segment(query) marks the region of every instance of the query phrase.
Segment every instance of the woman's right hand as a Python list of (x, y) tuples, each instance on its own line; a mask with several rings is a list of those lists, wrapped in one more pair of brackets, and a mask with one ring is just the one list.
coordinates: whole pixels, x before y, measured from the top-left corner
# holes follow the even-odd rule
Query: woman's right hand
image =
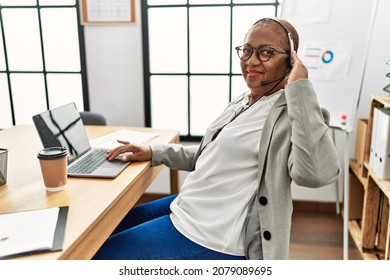
[(302, 79), (307, 79), (308, 77), (308, 71), (306, 67), (303, 63), (298, 57), (296, 51), (293, 51), (291, 58), (292, 58), (293, 66), (289, 75), (288, 82), (286, 83), (291, 83), (297, 80)]
[(119, 140), (116, 141), (121, 144), (123, 144), (107, 152), (106, 158), (110, 161), (115, 159), (115, 158), (121, 154), (127, 153), (126, 154), (122, 156), (121, 160), (126, 162), (129, 161), (146, 161), (151, 160), (152, 154), (151, 148), (147, 145), (143, 145), (133, 144), (127, 141)]

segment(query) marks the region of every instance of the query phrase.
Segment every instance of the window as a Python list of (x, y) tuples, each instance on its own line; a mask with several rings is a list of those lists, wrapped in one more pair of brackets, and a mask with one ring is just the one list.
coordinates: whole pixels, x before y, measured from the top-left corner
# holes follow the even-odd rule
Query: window
[(10, 127), (16, 124), (32, 123), (32, 116), (45, 110), (71, 102), (75, 102), (79, 110), (88, 109), (87, 89), (83, 48), (82, 30), (79, 24), (79, 8), (76, 0), (0, 0), (0, 129)]
[(280, 1), (274, 0), (206, 0), (148, 0), (142, 2), (144, 61), (146, 125), (156, 128), (179, 128), (182, 140), (199, 140), (205, 131), (210, 122), (214, 120), (233, 98), (241, 94), (246, 90), (239, 65), (239, 60), (233, 47), (242, 44), (246, 32), (255, 21), (264, 17), (276, 17), (279, 12)]

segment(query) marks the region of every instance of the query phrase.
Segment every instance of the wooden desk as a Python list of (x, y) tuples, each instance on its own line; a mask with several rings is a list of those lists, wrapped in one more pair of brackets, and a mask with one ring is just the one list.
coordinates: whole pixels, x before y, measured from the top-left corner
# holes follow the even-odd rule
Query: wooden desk
[[(69, 178), (65, 189), (56, 193), (47, 192), (44, 187), (37, 155), (42, 146), (34, 126), (30, 125), (23, 125), (0, 131), (0, 146), (9, 149), (8, 158), (8, 177), (7, 184), (0, 187), (0, 213), (38, 209), (59, 206), (69, 206), (69, 209), (63, 251), (24, 256), (17, 259), (90, 259), (96, 252), (125, 215), (134, 205), (159, 173), (164, 166), (150, 167), (150, 162), (132, 162), (116, 179), (74, 178)], [(148, 144), (161, 143), (179, 143), (179, 135), (177, 131), (169, 130), (159, 130), (135, 128), (127, 128), (136, 130), (157, 132), (159, 136), (149, 141)], [(88, 137), (93, 139), (126, 127), (86, 126)], [(171, 169), (171, 193), (177, 193), (179, 184), (178, 172)]]

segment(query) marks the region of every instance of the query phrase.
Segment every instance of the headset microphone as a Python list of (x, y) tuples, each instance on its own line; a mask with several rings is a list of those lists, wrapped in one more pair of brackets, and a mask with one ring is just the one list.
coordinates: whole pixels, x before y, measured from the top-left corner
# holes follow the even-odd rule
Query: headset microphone
[(287, 76), (290, 72), (291, 71), (287, 71), (283, 76), (275, 80), (271, 81), (264, 81), (260, 83), (261, 86), (265, 86), (276, 82), (279, 82)]

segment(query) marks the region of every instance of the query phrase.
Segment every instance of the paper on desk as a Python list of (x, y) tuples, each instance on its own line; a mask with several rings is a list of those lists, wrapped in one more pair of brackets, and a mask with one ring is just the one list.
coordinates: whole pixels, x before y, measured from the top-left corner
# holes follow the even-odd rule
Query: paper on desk
[(141, 144), (145, 142), (158, 136), (158, 134), (156, 133), (138, 131), (123, 129), (118, 131), (117, 131), (101, 137), (95, 139), (91, 141), (91, 145), (93, 148), (97, 148), (112, 149), (120, 145), (116, 140), (122, 140), (127, 141), (131, 143)]
[(28, 252), (44, 250), (47, 250), (52, 248), (59, 211), (58, 206), (53, 208), (43, 209), (30, 211), (0, 214), (0, 257), (3, 257)]

